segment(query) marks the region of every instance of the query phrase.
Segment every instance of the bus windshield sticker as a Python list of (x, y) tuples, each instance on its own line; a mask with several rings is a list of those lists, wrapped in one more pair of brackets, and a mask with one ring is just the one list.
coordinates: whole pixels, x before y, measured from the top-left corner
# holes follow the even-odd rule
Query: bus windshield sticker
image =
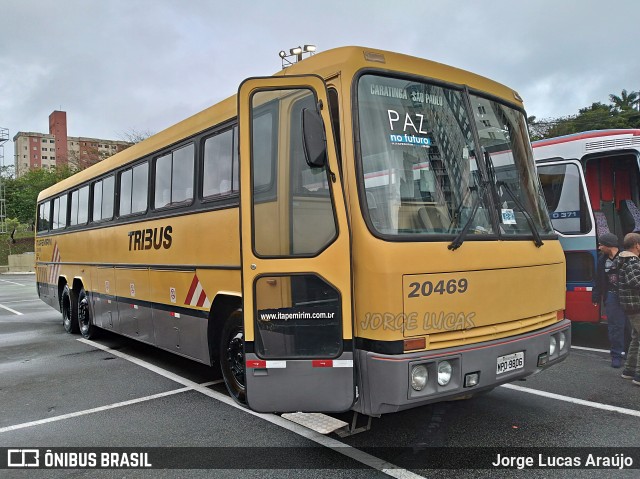
[(509, 224), (513, 225), (517, 224), (515, 216), (513, 209), (503, 209), (501, 210), (502, 222), (504, 224)]
[(423, 114), (416, 113), (412, 115), (408, 113), (404, 113), (404, 119), (401, 118), (401, 114), (397, 110), (388, 109), (387, 114), (389, 125), (391, 131), (390, 138), (391, 144), (401, 146), (414, 145), (428, 148), (431, 144), (431, 139), (425, 135), (429, 134), (425, 129), (424, 118)]

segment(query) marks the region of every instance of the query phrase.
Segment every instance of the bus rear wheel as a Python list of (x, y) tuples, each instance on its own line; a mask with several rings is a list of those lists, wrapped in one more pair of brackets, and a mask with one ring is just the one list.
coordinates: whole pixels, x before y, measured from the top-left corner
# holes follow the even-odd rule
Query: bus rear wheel
[(220, 363), (223, 376), (226, 386), (230, 394), (238, 404), (246, 405), (245, 359), (244, 354), (244, 340), (243, 315), (241, 310), (235, 310), (227, 319), (222, 330), (220, 348)]
[(77, 314), (73, 305), (73, 300), (71, 295), (71, 291), (68, 285), (65, 285), (62, 292), (60, 303), (63, 321), (63, 326), (66, 332), (72, 334), (77, 334), (79, 331), (79, 327), (77, 318)]
[(88, 297), (83, 287), (78, 294), (77, 305), (77, 315), (80, 333), (85, 339), (93, 339), (96, 335), (96, 328), (92, 323)]

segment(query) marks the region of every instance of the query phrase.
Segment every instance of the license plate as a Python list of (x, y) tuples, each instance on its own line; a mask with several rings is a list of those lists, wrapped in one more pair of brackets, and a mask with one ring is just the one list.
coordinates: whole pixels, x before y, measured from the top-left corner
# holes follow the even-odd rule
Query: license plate
[(496, 374), (499, 375), (511, 371), (521, 369), (524, 367), (524, 352), (517, 352), (515, 353), (498, 357), (497, 360)]

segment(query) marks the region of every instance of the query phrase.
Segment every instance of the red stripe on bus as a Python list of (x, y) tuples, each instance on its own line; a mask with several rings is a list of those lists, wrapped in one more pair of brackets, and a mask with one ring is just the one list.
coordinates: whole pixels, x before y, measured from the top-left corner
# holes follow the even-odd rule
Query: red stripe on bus
[(607, 136), (614, 136), (625, 135), (640, 136), (640, 130), (636, 129), (632, 129), (630, 130), (609, 130), (595, 131), (584, 133), (564, 136), (553, 139), (543, 140), (532, 142), (532, 148), (535, 148), (547, 146), (592, 138), (597, 138)]
[(247, 360), (246, 363), (246, 367), (249, 368), (266, 368), (266, 361), (264, 360)]
[(333, 361), (331, 360), (313, 360), (312, 363), (312, 367), (333, 367)]
[(192, 283), (188, 292), (187, 297), (185, 301), (185, 304), (190, 304), (192, 300), (193, 295), (196, 289), (198, 284), (198, 280), (197, 275), (194, 275), (194, 279), (193, 277)]
[(201, 307), (203, 306), (207, 297), (206, 298), (206, 294), (204, 290), (202, 290), (198, 300), (196, 306)]

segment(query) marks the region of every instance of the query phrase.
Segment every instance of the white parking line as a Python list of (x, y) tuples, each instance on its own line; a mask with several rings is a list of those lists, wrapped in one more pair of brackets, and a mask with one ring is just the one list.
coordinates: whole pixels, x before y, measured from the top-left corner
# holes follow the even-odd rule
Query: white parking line
[(206, 388), (192, 381), (139, 359), (95, 342), (83, 339), (77, 339), (80, 341), (138, 365), (208, 396), (246, 413), (259, 417), (264, 420), (288, 430), (330, 449), (395, 478), (404, 479), (425, 479), (421, 476), (416, 474), (336, 440), (325, 436), (273, 414), (265, 414), (252, 411), (237, 404), (231, 397)]
[[(144, 402), (185, 392), (192, 390), (194, 388), (188, 387), (185, 387), (178, 389), (143, 397), (103, 406), (73, 413), (70, 413), (62, 415), (15, 425), (0, 428), (0, 433), (21, 429), (58, 421), (70, 418), (91, 414), (116, 408)], [(201, 384), (199, 385), (205, 387), (222, 382), (222, 380), (218, 380)]]
[(26, 284), (18, 283), (12, 281), (6, 280), (4, 280), (0, 279), (1, 282), (4, 282), (16, 285), (22, 286), (26, 286)]
[(1, 304), (0, 303), (0, 308), (4, 309), (17, 315), (23, 315), (23, 313), (17, 311)]
[(33, 302), (40, 302), (42, 301), (38, 298), (34, 298), (32, 299), (22, 300), (6, 301), (2, 304), (12, 304), (16, 303)]
[(180, 389), (160, 393), (153, 395), (121, 402), (86, 410), (53, 417), (11, 426), (0, 428), (0, 433), (16, 430), (62, 420), (94, 413), (134, 404), (151, 400), (176, 394), (188, 391), (193, 388), (185, 387)]
[(590, 407), (603, 410), (615, 412), (622, 414), (638, 417), (640, 417), (640, 410), (636, 410), (609, 405), (580, 399), (534, 389), (519, 386), (511, 384), (503, 384), (501, 387), (548, 398)]
[(588, 351), (597, 352), (608, 353), (611, 351), (600, 349), (586, 347), (574, 346), (572, 344), (571, 349), (575, 349)]

